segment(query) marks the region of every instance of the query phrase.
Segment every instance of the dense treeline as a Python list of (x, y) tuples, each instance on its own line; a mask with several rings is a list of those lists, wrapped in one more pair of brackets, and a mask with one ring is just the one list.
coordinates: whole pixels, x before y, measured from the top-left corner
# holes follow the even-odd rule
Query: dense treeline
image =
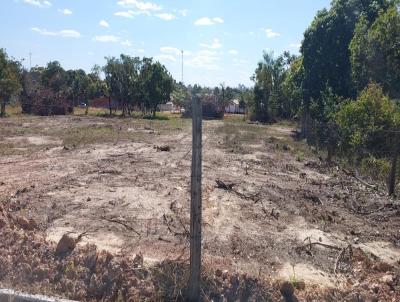
[(376, 175), (389, 174), (389, 193), (394, 194), (394, 182), (400, 143), (399, 137), (400, 127), (399, 99), (400, 95), (400, 23), (399, 2), (386, 0), (333, 0), (330, 8), (319, 11), (310, 26), (305, 32), (299, 57), (292, 57), (287, 52), (275, 59), (272, 54), (265, 54), (258, 66), (253, 77), (255, 83), (252, 106), (252, 118), (264, 122), (270, 122), (277, 118), (298, 118), (301, 123), (301, 134), (310, 143), (327, 150), (329, 162), (335, 154), (345, 157), (352, 163)]
[(58, 61), (50, 62), (44, 67), (35, 67), (28, 70), (22, 68), (20, 62), (8, 57), (4, 50), (0, 48), (0, 85), (1, 115), (4, 117), (6, 104), (10, 102), (12, 97), (19, 97), (23, 112), (41, 115), (62, 115), (73, 112), (75, 106), (85, 103), (87, 113), (91, 100), (102, 96), (109, 97), (111, 115), (111, 100), (116, 101), (124, 116), (131, 114), (134, 108), (139, 108), (142, 112), (155, 114), (158, 105), (169, 101), (175, 82), (165, 67), (158, 62), (154, 62), (151, 58), (141, 58), (122, 55), (118, 58), (112, 57), (106, 59), (105, 67), (94, 66), (91, 72), (87, 74), (83, 69), (73, 70), (65, 70)]

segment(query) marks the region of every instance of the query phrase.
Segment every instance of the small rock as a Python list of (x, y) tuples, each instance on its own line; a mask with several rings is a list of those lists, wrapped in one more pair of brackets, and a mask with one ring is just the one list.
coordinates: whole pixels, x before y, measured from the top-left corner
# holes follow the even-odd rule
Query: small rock
[(386, 283), (388, 285), (392, 285), (394, 281), (394, 276), (392, 275), (387, 274), (389, 275), (384, 275), (384, 276), (380, 278), (380, 280), (382, 283)]
[(60, 240), (57, 245), (55, 254), (58, 256), (60, 256), (71, 252), (75, 249), (76, 245), (76, 240), (67, 234), (64, 234)]
[(296, 289), (297, 289), (301, 291), (305, 290), (306, 285), (304, 281), (300, 281), (296, 282)]
[(356, 236), (353, 240), (354, 244), (358, 244), (359, 242), (359, 238), (357, 237)]
[(91, 198), (89, 196), (87, 199), (87, 202), (91, 201)]

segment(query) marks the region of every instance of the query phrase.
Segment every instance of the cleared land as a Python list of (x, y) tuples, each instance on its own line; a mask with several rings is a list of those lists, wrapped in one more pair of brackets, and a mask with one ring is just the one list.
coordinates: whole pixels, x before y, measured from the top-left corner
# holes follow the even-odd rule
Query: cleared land
[[(269, 126), (248, 124), (236, 119), (221, 121), (204, 121), (203, 207), (204, 257), (206, 265), (212, 269), (218, 277), (225, 270), (236, 272), (262, 280), (285, 280), (302, 289), (304, 280), (306, 287), (295, 294), (301, 297), (311, 297), (316, 288), (335, 288), (346, 293), (346, 299), (359, 292), (365, 299), (374, 297), (381, 301), (399, 301), (400, 223), (400, 203), (385, 196), (385, 189), (369, 187), (336, 167), (326, 165), (302, 142), (295, 139), (295, 125), (284, 123)], [(91, 117), (39, 117), (19, 116), (0, 121), (0, 204), (13, 232), (23, 232), (17, 217), (32, 218), (35, 224), (28, 233), (57, 243), (64, 234), (70, 232), (77, 234), (88, 232), (78, 245), (96, 244), (98, 249), (129, 257), (142, 253), (145, 267), (154, 266), (166, 259), (187, 262), (188, 256), (189, 203), (191, 140), (191, 121), (174, 118), (167, 120), (150, 120)], [(25, 283), (0, 272), (0, 285), (27, 288), (34, 291), (35, 285)], [(50, 292), (66, 296), (88, 299), (90, 295), (76, 296), (68, 289), (59, 289), (46, 286)], [(40, 290), (41, 282), (36, 280), (36, 288)], [(269, 296), (274, 301), (274, 290)], [(6, 250), (4, 243), (0, 248)]]

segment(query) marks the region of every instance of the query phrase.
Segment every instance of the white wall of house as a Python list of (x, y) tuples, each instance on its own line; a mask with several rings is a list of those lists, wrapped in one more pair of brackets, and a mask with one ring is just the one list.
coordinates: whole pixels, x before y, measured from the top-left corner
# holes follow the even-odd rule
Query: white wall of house
[(240, 108), (238, 100), (231, 100), (227, 106), (225, 108), (225, 113), (236, 114), (243, 114), (245, 113), (245, 109), (244, 108)]

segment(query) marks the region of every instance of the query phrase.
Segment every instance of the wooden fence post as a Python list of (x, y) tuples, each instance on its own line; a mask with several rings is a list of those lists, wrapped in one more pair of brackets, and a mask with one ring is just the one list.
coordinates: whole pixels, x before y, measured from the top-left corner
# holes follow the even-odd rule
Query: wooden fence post
[(201, 231), (202, 209), (201, 178), (202, 180), (202, 105), (199, 97), (193, 95), (192, 102), (192, 155), (191, 178), (191, 195), (190, 218), (190, 266), (189, 293), (188, 298), (190, 302), (196, 302), (200, 300), (201, 263)]

